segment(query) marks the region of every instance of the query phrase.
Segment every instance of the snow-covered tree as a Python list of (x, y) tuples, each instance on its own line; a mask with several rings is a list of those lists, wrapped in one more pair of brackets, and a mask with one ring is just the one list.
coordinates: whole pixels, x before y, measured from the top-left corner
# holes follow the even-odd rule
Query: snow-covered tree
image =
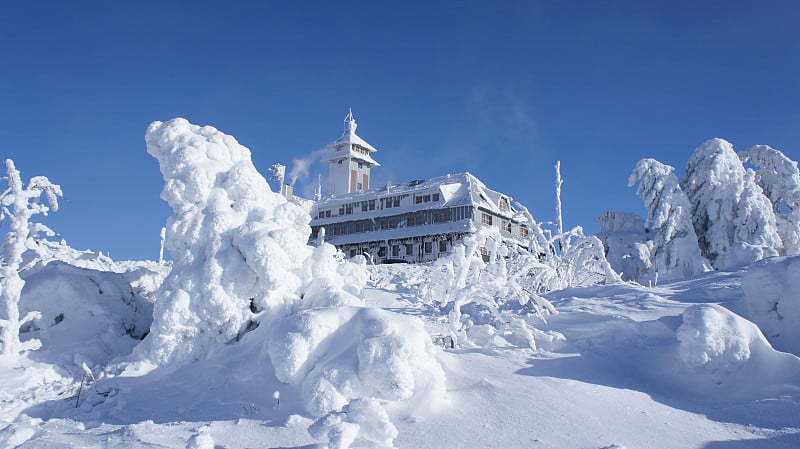
[(772, 210), (772, 205), (759, 186), (755, 183), (755, 172), (749, 168), (746, 172), (741, 198), (737, 206), (737, 212), (733, 245), (737, 259), (745, 263), (779, 255), (779, 250), (784, 246), (778, 233), (775, 216)]
[[(42, 225), (29, 222), (32, 216), (38, 214), (46, 215), (50, 212), (58, 209), (57, 197), (62, 195), (60, 186), (53, 184), (44, 176), (32, 177), (25, 186), (19, 172), (11, 159), (5, 159), (8, 187), (0, 195), (0, 220), (8, 219), (9, 229), (0, 251), (0, 304), (0, 345), (0, 355), (9, 358), (16, 358), (21, 351), (36, 349), (41, 345), (38, 340), (19, 341), (19, 328), (39, 315), (34, 311), (19, 319), (19, 303), (24, 283), (19, 273), (27, 243), (32, 231), (36, 232), (42, 229)], [(43, 195), (46, 203), (42, 203)]]
[(691, 156), (684, 174), (682, 185), (690, 202), (694, 228), (697, 235), (701, 253), (707, 257), (715, 267), (721, 269), (730, 268), (758, 260), (760, 254), (770, 254), (775, 248), (783, 245), (771, 237), (776, 234), (774, 216), (770, 221), (771, 209), (765, 213), (757, 204), (759, 195), (764, 196), (760, 189), (754, 189), (747, 180), (745, 168), (730, 143), (722, 139), (716, 138), (707, 141), (697, 148)]
[(165, 183), (161, 196), (172, 207), (173, 215), (168, 219), (165, 243), (174, 260), (172, 269), (158, 292), (151, 333), (136, 350), (142, 358), (161, 364), (175, 361), (181, 363), (205, 358), (213, 348), (236, 340), (259, 323), (255, 312), (280, 307), (299, 292), (303, 262), (311, 255), (311, 248), (305, 244), (310, 230), (308, 213), (271, 191), (266, 181), (256, 170), (251, 161), (250, 151), (233, 138), (209, 126), (201, 127), (182, 119), (174, 119), (166, 123), (153, 122), (146, 133), (147, 151), (158, 160)]
[(757, 145), (738, 153), (740, 158), (745, 164), (751, 164), (756, 167), (755, 181), (769, 199), (772, 205), (776, 220), (778, 231), (783, 244), (784, 254), (789, 255), (800, 254), (800, 173), (797, 162), (790, 159), (783, 153), (766, 145)]
[(598, 237), (606, 248), (606, 258), (614, 270), (620, 273), (623, 280), (637, 280), (650, 271), (652, 264), (651, 258), (652, 242), (647, 240), (644, 218), (634, 213), (613, 209), (605, 212), (598, 217), (601, 228)]
[(651, 257), (651, 270), (659, 277), (663, 279), (679, 278), (698, 274), (712, 269), (707, 260), (701, 255), (692, 221), (691, 206), (674, 172), (674, 168), (656, 160), (647, 158), (639, 161), (635, 167), (629, 179), (629, 187), (639, 183), (637, 193), (648, 209), (646, 227), (653, 236), (653, 247)]

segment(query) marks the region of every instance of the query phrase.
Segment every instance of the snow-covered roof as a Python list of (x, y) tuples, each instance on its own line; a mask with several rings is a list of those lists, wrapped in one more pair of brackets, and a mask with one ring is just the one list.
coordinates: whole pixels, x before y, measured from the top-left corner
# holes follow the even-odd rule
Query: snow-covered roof
[[(333, 214), (337, 213), (339, 207), (347, 204), (398, 196), (408, 196), (401, 200), (399, 207), (363, 211), (347, 215), (347, 221), (380, 217), (422, 210), (451, 208), (461, 206), (470, 206), (482, 209), (512, 220), (517, 213), (512, 204), (512, 198), (499, 192), (490, 189), (471, 173), (450, 174), (425, 180), (416, 180), (401, 184), (393, 184), (364, 191), (354, 192), (329, 196), (317, 202), (312, 211), (312, 225), (325, 225), (342, 222), (342, 216), (334, 216), (322, 218), (317, 217), (317, 211), (331, 209)], [(439, 193), (439, 201), (415, 203), (415, 196)], [(501, 209), (501, 202), (506, 204), (505, 210)]]
[[(351, 157), (368, 163), (374, 166), (380, 166), (371, 156), (371, 153), (376, 152), (375, 148), (355, 133), (357, 124), (352, 114), (351, 109), (344, 120), (344, 131), (342, 135), (328, 146), (330, 154), (326, 162), (335, 161), (347, 157)], [(355, 145), (368, 151), (364, 153), (357, 151)], [(341, 151), (346, 148), (350, 150), (347, 153)]]

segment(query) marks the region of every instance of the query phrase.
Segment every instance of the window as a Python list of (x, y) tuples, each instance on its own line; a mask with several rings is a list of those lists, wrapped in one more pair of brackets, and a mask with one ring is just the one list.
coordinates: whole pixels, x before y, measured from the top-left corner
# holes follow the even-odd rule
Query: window
[(358, 168), (361, 169), (363, 168), (363, 166), (362, 162), (358, 162)]
[(352, 214), (353, 212), (353, 204), (351, 203), (346, 205), (345, 206), (344, 213), (347, 214)]
[(405, 253), (408, 257), (408, 255), (412, 255), (414, 251), (413, 250), (413, 244), (406, 244), (405, 247)]
[(326, 210), (325, 213), (325, 217), (327, 218), (331, 217), (331, 210)]
[(357, 183), (357, 185), (356, 189), (359, 191), (363, 190), (363, 186), (361, 182)]
[(439, 211), (435, 211), (433, 215), (433, 219), (434, 223), (441, 223), (450, 221), (450, 210), (443, 210)]
[(394, 204), (394, 207), (399, 207), (400, 205), (400, 198), (398, 195), (396, 198), (395, 196), (393, 200)]
[(357, 252), (357, 250), (355, 249), (351, 249), (350, 252), (350, 258), (352, 258), (356, 256)]
[(415, 196), (415, 204), (419, 204), (422, 203), (422, 196)]
[(481, 220), (482, 224), (487, 225), (492, 225), (492, 217), (491, 215), (486, 213), (482, 213), (481, 218)]
[(432, 253), (432, 242), (428, 241), (424, 242), (424, 251), (427, 255), (428, 254)]
[(503, 231), (510, 233), (511, 233), (511, 223), (507, 221), (503, 221), (502, 226)]
[(338, 224), (333, 226), (332, 230), (332, 234), (336, 236), (337, 235), (344, 235), (346, 232), (346, 228), (344, 224)]
[(399, 257), (399, 245), (392, 245), (392, 249), (391, 251), (392, 257)]
[(386, 253), (387, 249), (386, 246), (380, 246), (378, 252), (378, 257), (382, 258), (385, 257), (386, 257)]
[(520, 236), (523, 237), (527, 237), (528, 235), (528, 231), (527, 227), (523, 226), (520, 226)]
[(508, 202), (507, 198), (501, 197), (499, 205), (500, 210), (503, 211), (508, 211), (509, 209)]
[(324, 218), (325, 214), (324, 216), (324, 211), (320, 210), (318, 213), (318, 218)]
[(395, 218), (387, 218), (381, 220), (381, 229), (392, 229), (397, 227), (397, 222)]
[(373, 211), (371, 210), (375, 210), (375, 200), (369, 200), (368, 203), (368, 210)]
[(438, 193), (434, 193), (432, 196), (432, 201), (437, 202), (440, 200), (440, 194)]
[(355, 225), (355, 231), (359, 233), (366, 232), (370, 231), (369, 224), (371, 224), (367, 221), (363, 222), (357, 222)]
[(340, 216), (344, 215), (344, 206), (343, 206), (339, 208), (339, 216)]
[(341, 160), (339, 160), (338, 163), (338, 165), (341, 165), (343, 161)]
[(431, 200), (431, 195), (423, 195), (423, 202), (430, 202)]
[(387, 208), (391, 208), (393, 203), (393, 201), (391, 197), (388, 197), (384, 199), (384, 207)]
[(439, 241), (439, 252), (442, 253), (446, 252), (447, 250), (447, 242), (446, 240), (443, 240)]
[(423, 224), (422, 216), (418, 215), (412, 215), (406, 218), (406, 225), (409, 226), (417, 226)]

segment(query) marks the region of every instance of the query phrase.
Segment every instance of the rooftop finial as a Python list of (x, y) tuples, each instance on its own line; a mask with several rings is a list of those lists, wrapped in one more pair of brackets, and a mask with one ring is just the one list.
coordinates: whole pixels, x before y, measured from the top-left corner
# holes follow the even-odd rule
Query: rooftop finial
[(344, 129), (346, 134), (355, 134), (357, 124), (353, 116), (352, 112), (352, 108), (349, 108), (349, 114), (345, 117), (344, 122)]

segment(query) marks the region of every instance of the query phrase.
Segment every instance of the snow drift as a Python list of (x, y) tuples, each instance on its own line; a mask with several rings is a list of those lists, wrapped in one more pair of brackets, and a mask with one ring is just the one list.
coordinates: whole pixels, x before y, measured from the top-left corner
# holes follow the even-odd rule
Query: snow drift
[(749, 268), (742, 281), (742, 285), (745, 295), (745, 305), (744, 312), (748, 318), (759, 326), (775, 348), (795, 354), (800, 356), (800, 298), (797, 293), (800, 289), (800, 257), (793, 257), (768, 259), (755, 264)]

